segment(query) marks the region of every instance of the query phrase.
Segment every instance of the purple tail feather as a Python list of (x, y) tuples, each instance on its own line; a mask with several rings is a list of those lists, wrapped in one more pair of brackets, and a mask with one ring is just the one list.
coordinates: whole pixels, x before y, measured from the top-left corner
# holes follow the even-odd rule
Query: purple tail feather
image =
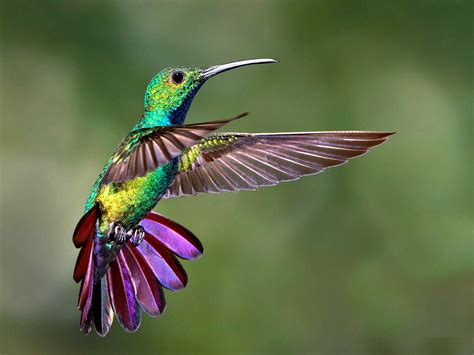
[(195, 259), (203, 254), (203, 246), (194, 234), (182, 226), (155, 212), (151, 212), (139, 223), (145, 230), (145, 238), (136, 248), (129, 242), (125, 243), (100, 282), (94, 284), (94, 265), (93, 248), (95, 233), (95, 224), (100, 215), (99, 207), (94, 207), (80, 220), (73, 237), (74, 244), (81, 248), (74, 272), (74, 278), (76, 282), (82, 281), (79, 294), (78, 307), (81, 312), (80, 329), (86, 334), (90, 332), (93, 323), (98, 334), (104, 336), (109, 332), (113, 319), (113, 313), (117, 316), (118, 321), (125, 330), (132, 332), (136, 331), (140, 325), (141, 315), (141, 310), (153, 317), (163, 313), (166, 306), (163, 287), (173, 291), (179, 290), (185, 287), (187, 283), (187, 276), (176, 256), (185, 259)]

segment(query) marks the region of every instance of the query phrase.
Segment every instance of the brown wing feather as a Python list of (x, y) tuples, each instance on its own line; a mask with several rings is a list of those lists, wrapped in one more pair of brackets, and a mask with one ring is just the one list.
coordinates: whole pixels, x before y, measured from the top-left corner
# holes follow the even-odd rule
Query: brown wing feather
[(337, 132), (309, 132), (258, 134), (236, 133), (214, 134), (202, 140), (197, 144), (185, 150), (180, 159), (180, 172), (163, 197), (167, 198), (206, 192), (215, 193), (227, 191), (254, 190), (262, 186), (271, 186), (283, 181), (295, 180), (302, 176), (317, 174), (328, 168), (343, 164), (350, 159), (365, 154), (371, 147), (384, 143), (393, 132), (341, 131)]
[(177, 126), (158, 127), (151, 129), (147, 129), (131, 133), (122, 143), (117, 149), (105, 174), (101, 181), (101, 185), (105, 185), (113, 182), (124, 182), (135, 178), (144, 176), (148, 173), (155, 170), (160, 166), (167, 164), (173, 159), (181, 155), (183, 150), (197, 143), (202, 139), (217, 129), (233, 120), (246, 116), (248, 113), (243, 113), (231, 119)]

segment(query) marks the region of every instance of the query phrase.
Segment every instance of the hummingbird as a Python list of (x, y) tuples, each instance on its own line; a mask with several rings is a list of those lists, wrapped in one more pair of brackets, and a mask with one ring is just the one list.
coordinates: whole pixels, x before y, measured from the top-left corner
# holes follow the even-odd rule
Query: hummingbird
[(248, 114), (242, 113), (232, 118), (207, 122), (185, 124), (186, 115), (195, 95), (207, 80), (218, 74), (237, 68), (250, 65), (277, 63), (275, 59), (253, 59), (206, 67), (180, 67), (164, 69), (151, 79), (146, 88), (144, 99), (144, 110), (138, 121), (118, 146), (93, 184), (81, 218), (73, 233), (73, 242), (79, 251), (72, 278), (77, 282), (81, 282), (78, 301), (81, 331), (88, 335), (94, 325), (97, 335), (104, 336), (109, 332), (114, 316), (127, 332), (136, 332), (141, 322), (141, 310), (153, 317), (163, 314), (166, 305), (163, 288), (174, 291), (184, 288), (189, 280), (178, 258), (192, 260), (203, 255), (203, 245), (189, 229), (152, 210), (160, 200), (203, 193), (250, 190), (298, 179), (303, 176), (317, 174), (328, 168), (338, 166), (367, 152), (371, 148), (384, 142), (395, 132), (369, 131), (321, 131), (274, 133), (215, 133), (219, 128)]

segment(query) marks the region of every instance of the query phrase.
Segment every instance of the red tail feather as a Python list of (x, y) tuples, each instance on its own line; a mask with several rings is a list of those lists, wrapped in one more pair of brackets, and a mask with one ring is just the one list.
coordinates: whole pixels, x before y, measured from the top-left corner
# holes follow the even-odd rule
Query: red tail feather
[(134, 289), (128, 268), (121, 252), (120, 252), (117, 258), (110, 266), (107, 272), (107, 277), (110, 296), (113, 308), (122, 327), (131, 332), (135, 331), (139, 327), (141, 318), (139, 308), (135, 297), (135, 293)]
[(86, 243), (81, 249), (77, 258), (73, 276), (74, 281), (78, 282), (83, 279), (90, 265), (89, 261), (92, 257), (93, 237), (89, 237)]
[(89, 238), (94, 236), (95, 226), (97, 220), (100, 214), (100, 210), (98, 205), (94, 205), (80, 220), (77, 225), (73, 234), (73, 241), (74, 245), (78, 248), (82, 246), (86, 241)]
[(92, 286), (93, 274), (92, 276), (93, 271), (92, 262), (92, 254), (91, 252), (88, 261), (87, 270), (81, 284), (79, 295), (78, 306), (78, 307), (81, 311), (85, 305), (89, 294), (89, 290)]

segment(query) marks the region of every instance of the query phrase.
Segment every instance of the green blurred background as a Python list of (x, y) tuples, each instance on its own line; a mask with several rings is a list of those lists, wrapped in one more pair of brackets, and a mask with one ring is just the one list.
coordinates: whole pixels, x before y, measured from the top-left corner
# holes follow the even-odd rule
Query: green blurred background
[[(0, 353), (182, 353), (389, 354), (470, 354), (470, 340), (474, 333), (473, 299), (472, 146), (472, 92), (473, 88), (472, 1), (164, 1), (8, 1), (1, 2), (1, 300)], [(194, 262), (183, 262), (191, 280), (185, 291), (167, 295), (168, 309), (160, 319), (143, 318), (139, 332), (127, 335), (116, 323), (105, 340), (93, 334), (85, 337), (78, 331), (77, 288), (71, 277), (77, 252), (71, 241), (71, 233), (80, 217), (89, 188), (111, 152), (142, 112), (142, 99), (146, 82), (161, 68), (176, 65), (203, 66), (256, 57), (273, 57), (281, 60), (278, 65), (243, 68), (214, 78), (197, 94), (187, 122), (220, 119), (248, 110), (252, 116), (232, 125), (232, 131), (287, 131), (353, 129), (394, 130), (399, 133), (386, 144), (344, 166), (313, 177), (256, 192), (202, 196), (164, 201), (156, 209), (193, 230), (205, 244), (205, 257)]]

